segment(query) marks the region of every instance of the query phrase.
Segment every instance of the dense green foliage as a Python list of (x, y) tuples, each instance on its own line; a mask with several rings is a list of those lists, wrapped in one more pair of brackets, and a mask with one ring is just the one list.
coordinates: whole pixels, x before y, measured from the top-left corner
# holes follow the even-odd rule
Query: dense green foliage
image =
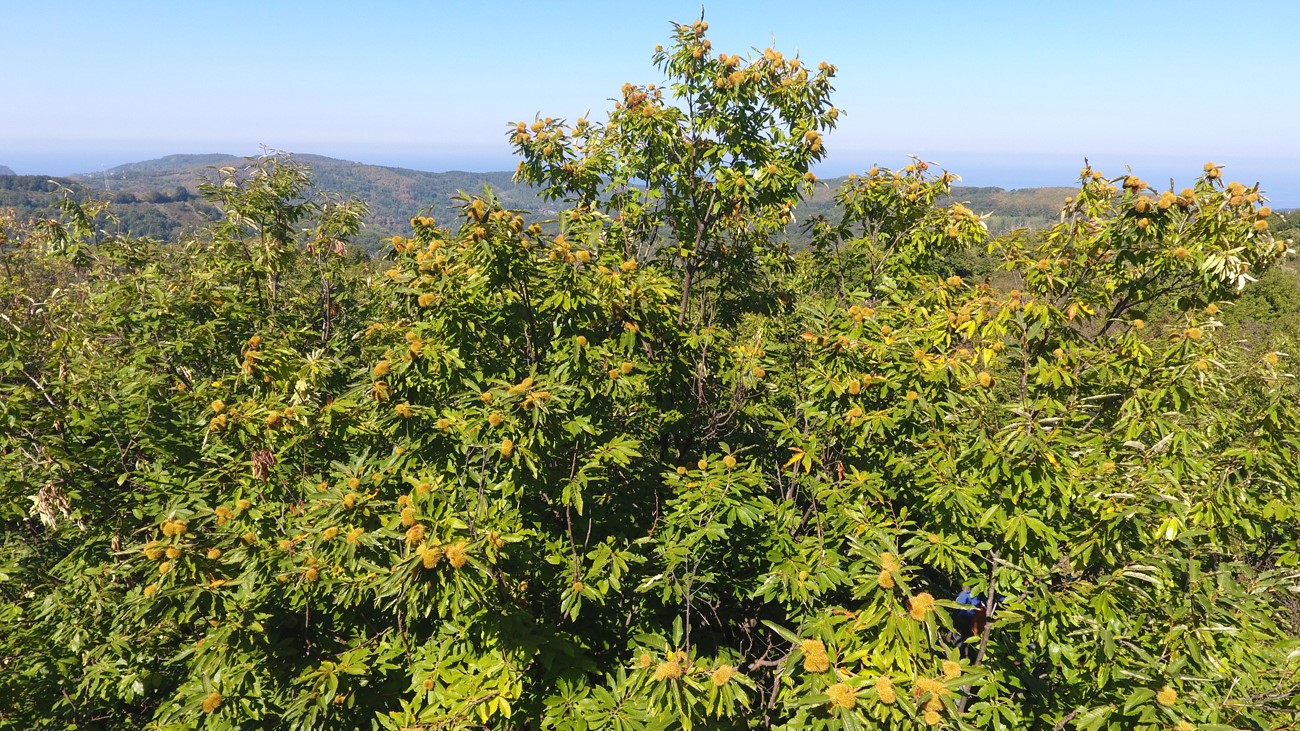
[[(540, 119), (511, 129), (523, 177), (558, 202), (554, 220), (534, 224), (490, 195), (462, 198), (451, 224), (418, 214), (376, 267), (345, 255), (366, 213), (358, 203), (314, 194), (304, 169), (272, 157), (225, 169), (201, 191), (223, 214), (205, 233), (170, 245), (102, 233), (96, 205), (67, 202), (61, 222), (5, 222), (0, 246), (0, 728), (716, 728), (1269, 729), (1287, 726), (1300, 708), (1297, 389), (1283, 345), (1237, 344), (1222, 321), (1289, 252), (1256, 188), (1223, 181), (1215, 164), (1180, 193), (1086, 169), (1056, 225), (1040, 235), (990, 239), (980, 215), (947, 200), (955, 177), (917, 161), (897, 171), (876, 167), (838, 187), (834, 213), (808, 221), (809, 248), (793, 254), (782, 240), (838, 112), (829, 103), (834, 71), (768, 49), (747, 59), (713, 52), (703, 21), (677, 27), (671, 46), (655, 53), (669, 85), (627, 85), (606, 121)], [(996, 285), (967, 278), (975, 246), (997, 267)], [(961, 591), (994, 601), (959, 605)]]

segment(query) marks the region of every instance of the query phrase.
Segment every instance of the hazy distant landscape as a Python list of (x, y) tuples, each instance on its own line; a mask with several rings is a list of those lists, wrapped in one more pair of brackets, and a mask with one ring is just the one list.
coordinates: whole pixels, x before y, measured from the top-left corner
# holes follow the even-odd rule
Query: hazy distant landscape
[[(245, 165), (247, 159), (229, 154), (179, 154), (121, 165), (102, 171), (63, 177), (13, 174), (8, 168), (0, 168), (0, 208), (12, 207), (20, 218), (50, 216), (60, 198), (59, 186), (72, 190), (78, 198), (93, 198), (111, 201), (116, 231), (167, 240), (218, 218), (220, 212), (196, 193), (199, 183), (214, 179), (219, 167)], [(479, 195), (488, 185), (505, 207), (523, 212), (528, 220), (542, 220), (555, 214), (555, 207), (542, 199), (536, 189), (513, 180), (513, 172), (430, 172), (347, 161), (313, 154), (299, 154), (292, 157), (311, 168), (317, 190), (341, 197), (357, 197), (367, 202), (371, 211), (356, 242), (373, 251), (381, 239), (407, 232), (412, 215), (427, 214), (449, 222), (456, 210), (452, 200), (458, 191)], [(956, 186), (947, 201), (963, 202), (986, 217), (990, 232), (997, 235), (1018, 228), (1038, 229), (1055, 221), (1063, 200), (1075, 190), (1064, 186), (1008, 190), (996, 187)], [(833, 195), (846, 177), (825, 179), (795, 212), (798, 221), (833, 212)], [(799, 238), (797, 224), (787, 234)]]

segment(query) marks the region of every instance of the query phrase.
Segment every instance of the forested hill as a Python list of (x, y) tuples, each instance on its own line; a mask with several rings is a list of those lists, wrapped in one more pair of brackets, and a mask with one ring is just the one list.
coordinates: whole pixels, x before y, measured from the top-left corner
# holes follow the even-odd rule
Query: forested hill
[[(310, 166), (317, 190), (340, 196), (355, 196), (366, 201), (372, 210), (360, 242), (372, 246), (379, 238), (407, 230), (411, 216), (430, 209), (435, 217), (446, 220), (453, 215), (453, 196), (459, 191), (478, 193), (489, 184), (505, 206), (545, 214), (549, 212), (532, 189), (513, 182), (510, 172), (430, 172), (374, 165), (302, 153), (293, 159)], [(119, 166), (106, 171), (73, 177), (92, 190), (117, 194), (149, 195), (155, 191), (195, 190), (200, 182), (215, 178), (215, 168), (244, 165), (244, 158), (221, 154), (177, 155)]]
[[(59, 196), (58, 185), (71, 188), (79, 196), (111, 200), (122, 231), (168, 240), (219, 215), (218, 211), (196, 194), (199, 183), (215, 178), (217, 167), (244, 165), (245, 159), (230, 154), (180, 154), (118, 166), (105, 171), (61, 178), (56, 186), (45, 176), (6, 176), (0, 184), (0, 207), (13, 207), (21, 217), (50, 216)], [(356, 196), (368, 202), (371, 213), (357, 242), (373, 250), (382, 238), (407, 231), (410, 218), (425, 211), (446, 222), (454, 215), (453, 197), (458, 190), (477, 194), (488, 184), (506, 207), (531, 213), (530, 218), (548, 218), (553, 212), (531, 187), (515, 182), (510, 172), (430, 172), (368, 164), (303, 153), (293, 158), (310, 166), (318, 190), (337, 196)], [(1064, 187), (1014, 189), (966, 186), (953, 188), (949, 201), (963, 202), (978, 213), (984, 214), (991, 233), (998, 234), (1017, 228), (1041, 228), (1055, 221), (1061, 204), (1075, 189)], [(826, 179), (795, 213), (800, 223), (820, 214), (830, 215), (834, 208), (833, 195), (845, 178)], [(796, 226), (789, 234), (797, 239), (800, 233)]]
[(64, 177), (53, 178), (41, 175), (0, 175), (0, 211), (12, 210), (19, 220), (55, 217), (59, 215), (59, 204), (66, 193), (76, 200), (101, 199), (111, 201), (111, 216), (102, 214), (98, 224), (105, 230), (171, 241), (220, 217), (220, 211), (187, 187), (179, 186), (169, 189), (142, 190), (138, 193), (128, 192), (105, 193), (103, 186)]
[(17, 174), (13, 170), (6, 166), (0, 164), (0, 176), (12, 176)]
[[(368, 201), (371, 211), (366, 238), (372, 240), (404, 230), (413, 214), (432, 207), (434, 217), (446, 218), (453, 214), (452, 196), (458, 191), (480, 192), (485, 184), (491, 186), (505, 206), (545, 216), (552, 212), (532, 188), (514, 181), (510, 172), (431, 172), (346, 161), (318, 155), (304, 154), (293, 157), (311, 167), (318, 188), (334, 194), (356, 196)], [(116, 167), (106, 171), (79, 177), (88, 187), (138, 193), (174, 190), (178, 187), (194, 188), (198, 181), (213, 177), (213, 168), (243, 163), (243, 158), (221, 154), (175, 155)], [(1052, 222), (1064, 198), (1074, 191), (1070, 188), (1034, 188), (1010, 190), (994, 187), (954, 187), (952, 200), (965, 202), (978, 212), (992, 214), (987, 221), (995, 234), (1020, 227), (1037, 228)], [(800, 220), (832, 211), (834, 193), (845, 178), (829, 178), (804, 205)]]
[[(1054, 223), (1066, 198), (1075, 194), (1078, 190), (1068, 187), (1044, 187), (1007, 190), (999, 187), (953, 186), (951, 193), (941, 203), (945, 205), (955, 202), (961, 202), (982, 215), (987, 214), (986, 223), (994, 235), (1002, 234), (1018, 228), (1038, 229)], [(833, 195), (847, 178), (841, 177), (826, 180), (795, 214), (802, 220), (821, 214), (831, 216), (835, 208)]]

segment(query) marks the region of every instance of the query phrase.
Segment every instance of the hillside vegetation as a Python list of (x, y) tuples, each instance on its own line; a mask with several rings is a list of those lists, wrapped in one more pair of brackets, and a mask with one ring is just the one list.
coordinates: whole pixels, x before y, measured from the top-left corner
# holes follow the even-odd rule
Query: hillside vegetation
[(95, 190), (72, 178), (51, 178), (44, 176), (0, 176), (0, 210), (9, 210), (17, 220), (47, 219), (58, 215), (62, 201), (69, 197), (77, 200), (102, 199), (113, 202), (111, 215), (102, 215), (96, 223), (102, 228), (119, 233), (173, 241), (192, 234), (220, 217), (220, 211), (185, 186), (143, 189), (138, 192), (110, 194)]
[[(0, 729), (611, 729), (1257, 731), (1293, 727), (1300, 705), (1300, 388), (1294, 376), (1296, 294), (1275, 278), (1295, 249), (1257, 187), (1231, 180), (1211, 161), (1183, 191), (1085, 167), (1050, 225), (1033, 234), (992, 236), (977, 209), (952, 200), (954, 175), (919, 161), (846, 178), (820, 217), (800, 215), (840, 111), (831, 103), (836, 68), (765, 49), (743, 57), (714, 50), (704, 20), (679, 25), (652, 57), (663, 83), (624, 85), (606, 118), (519, 120), (509, 137), (524, 181), (554, 214), (532, 222), (492, 190), (455, 198), (450, 216), (413, 213), (375, 258), (351, 256), (367, 204), (315, 188), (299, 157), (231, 161), (195, 191), (219, 216), (179, 241), (142, 240), (98, 225), (113, 208), (64, 196), (57, 217), (0, 221)], [(1278, 318), (1233, 323), (1249, 307)]]
[[(242, 167), (248, 160), (225, 154), (176, 155), (123, 165), (102, 172), (53, 179), (46, 176), (20, 176), (0, 183), (0, 208), (13, 208), (19, 218), (48, 217), (56, 211), (61, 196), (58, 186), (70, 189), (77, 198), (97, 197), (113, 202), (118, 222), (109, 225), (112, 230), (171, 241), (219, 217), (217, 209), (204, 205), (195, 192), (200, 183), (213, 179), (222, 166)], [(539, 197), (536, 189), (514, 180), (512, 173), (428, 172), (350, 162), (316, 155), (296, 154), (295, 161), (311, 168), (316, 189), (343, 198), (355, 197), (367, 201), (370, 211), (355, 242), (373, 252), (382, 246), (383, 240), (402, 233), (415, 213), (427, 213), (443, 220), (456, 214), (454, 197), (458, 191), (477, 193), (489, 185), (506, 207), (523, 212), (527, 221), (539, 221), (556, 214), (554, 208)], [(993, 187), (954, 186), (944, 202), (962, 202), (984, 215), (990, 231), (998, 235), (1018, 228), (1039, 229), (1055, 221), (1062, 201), (1074, 191), (1070, 187), (1009, 190)], [(834, 192), (847, 181), (846, 177), (827, 179), (812, 189), (799, 206), (797, 216), (800, 221), (832, 212)], [(797, 225), (785, 233), (798, 246), (808, 241)]]
[[(344, 198), (359, 198), (366, 201), (371, 211), (357, 240), (369, 249), (377, 249), (381, 240), (406, 230), (413, 215), (426, 212), (436, 217), (447, 218), (455, 214), (454, 197), (458, 191), (479, 192), (488, 184), (509, 207), (544, 215), (549, 213), (529, 188), (515, 183), (508, 172), (472, 173), (455, 171), (436, 173), (350, 162), (316, 155), (301, 154), (294, 157), (298, 163), (310, 167), (317, 190)], [(229, 155), (206, 155), (173, 155), (149, 161), (118, 166), (104, 172), (76, 178), (88, 189), (108, 187), (112, 191), (144, 195), (181, 188), (193, 190), (202, 182), (214, 179), (220, 167), (242, 167), (247, 160)]]

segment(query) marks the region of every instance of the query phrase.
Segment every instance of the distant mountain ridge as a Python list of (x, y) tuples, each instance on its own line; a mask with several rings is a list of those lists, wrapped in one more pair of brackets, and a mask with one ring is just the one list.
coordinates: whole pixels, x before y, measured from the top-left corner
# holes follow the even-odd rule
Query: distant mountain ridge
[(16, 175), (15, 171), (8, 167), (0, 164), (0, 175), (9, 176)]
[[(374, 251), (384, 238), (409, 231), (409, 219), (416, 215), (432, 215), (446, 225), (456, 225), (457, 208), (453, 198), (458, 190), (477, 195), (488, 185), (506, 207), (526, 212), (529, 221), (553, 217), (557, 205), (542, 199), (536, 189), (513, 181), (512, 172), (433, 172), (360, 163), (311, 154), (294, 154), (291, 158), (310, 167), (317, 189), (331, 195), (361, 197), (372, 209), (358, 243)], [(169, 240), (220, 216), (219, 211), (196, 194), (199, 183), (217, 179), (216, 167), (246, 165), (248, 158), (223, 153), (175, 154), (61, 179), (80, 195), (110, 200), (124, 232)], [(986, 217), (991, 233), (998, 234), (1017, 228), (1041, 228), (1056, 221), (1061, 204), (1075, 189), (1064, 187), (1014, 189), (966, 186), (954, 188), (949, 200), (963, 202)], [(0, 183), (0, 206), (15, 206), (22, 215), (52, 215), (57, 196), (45, 176), (4, 177), (10, 183)], [(834, 193), (845, 178), (827, 179), (795, 212), (800, 223), (818, 215), (834, 216)], [(789, 231), (796, 242), (802, 235), (796, 226)]]
[[(444, 222), (450, 222), (456, 211), (452, 197), (458, 192), (479, 193), (489, 184), (505, 206), (544, 215), (553, 212), (530, 187), (514, 182), (511, 172), (430, 172), (347, 161), (314, 154), (292, 154), (292, 160), (310, 166), (316, 189), (330, 194), (362, 198), (369, 204), (371, 212), (359, 242), (372, 249), (380, 237), (395, 235), (408, 229), (410, 217), (426, 211)], [(156, 159), (121, 165), (103, 171), (71, 177), (90, 189), (111, 193), (151, 194), (155, 191), (194, 190), (201, 182), (215, 180), (217, 167), (244, 165), (248, 159), (228, 154), (211, 153), (207, 154), (175, 154)]]
[(107, 175), (114, 176), (125, 176), (146, 175), (150, 173), (165, 173), (177, 170), (239, 162), (244, 159), (237, 156), (223, 153), (210, 153), (206, 154), (174, 154), (150, 160), (122, 164), (106, 170), (73, 177), (86, 177)]

